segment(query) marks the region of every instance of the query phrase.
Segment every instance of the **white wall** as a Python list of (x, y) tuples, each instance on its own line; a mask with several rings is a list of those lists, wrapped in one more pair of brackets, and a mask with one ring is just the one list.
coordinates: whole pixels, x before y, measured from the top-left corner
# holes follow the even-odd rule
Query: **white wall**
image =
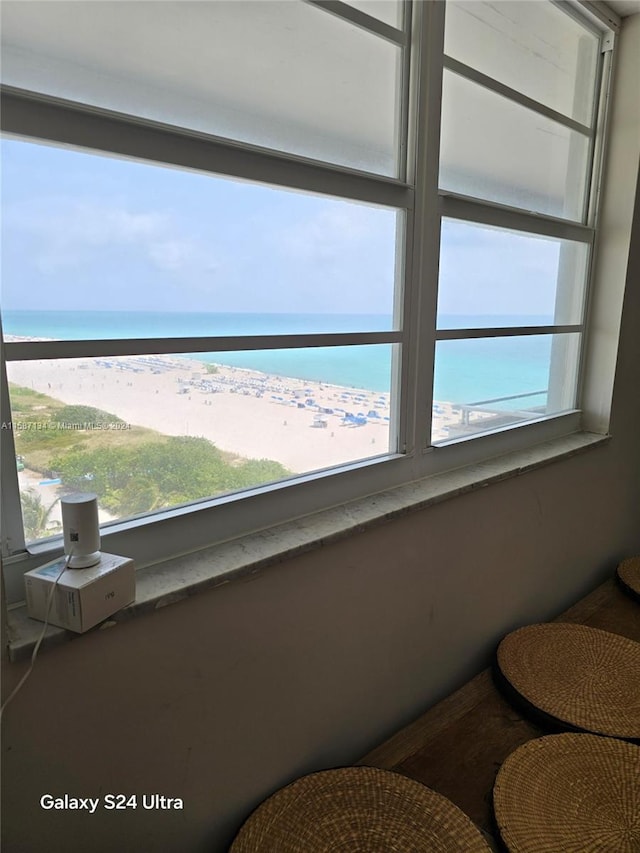
[[(498, 637), (514, 626), (554, 615), (606, 577), (621, 558), (640, 551), (640, 288), (640, 207), (637, 203), (622, 326), (613, 403), (612, 438), (607, 446), (450, 501), (273, 568), (248, 581), (235, 583), (45, 653), (5, 717), (3, 745), (3, 849), (8, 853), (138, 851), (149, 853), (214, 853), (225, 850), (235, 830), (254, 805), (279, 786), (305, 772), (351, 762), (486, 664)], [(142, 795), (156, 792), (184, 799), (184, 811), (46, 812), (38, 807), (41, 794), (95, 797), (111, 792)], [(4, 664), (4, 689), (8, 692), (24, 671), (24, 666)], [(625, 35), (640, 42), (640, 16), (634, 16)], [(637, 164), (630, 160), (627, 173), (634, 181)]]

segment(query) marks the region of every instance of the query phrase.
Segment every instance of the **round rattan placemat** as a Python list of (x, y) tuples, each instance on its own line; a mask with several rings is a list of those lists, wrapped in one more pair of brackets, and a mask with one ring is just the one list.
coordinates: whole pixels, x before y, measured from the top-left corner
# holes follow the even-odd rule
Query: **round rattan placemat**
[(512, 632), (503, 639), (497, 650), (498, 683), (505, 688), (509, 698), (521, 704), (534, 717), (538, 714), (543, 722), (608, 736), (634, 740), (640, 738), (640, 643), (618, 635), (581, 625), (566, 623), (549, 623), (528, 626)]
[(617, 576), (619, 582), (626, 592), (636, 599), (640, 601), (640, 557), (634, 557), (622, 561), (617, 568)]
[(257, 808), (241, 828), (229, 853), (450, 853), (490, 853), (490, 849), (472, 821), (450, 801), (416, 781), (392, 772), (369, 767), (348, 767), (306, 775), (278, 791)]
[(495, 819), (502, 839), (510, 853), (637, 853), (640, 849), (640, 747), (622, 741), (585, 734), (565, 733), (531, 740), (510, 754), (499, 770), (493, 790)]

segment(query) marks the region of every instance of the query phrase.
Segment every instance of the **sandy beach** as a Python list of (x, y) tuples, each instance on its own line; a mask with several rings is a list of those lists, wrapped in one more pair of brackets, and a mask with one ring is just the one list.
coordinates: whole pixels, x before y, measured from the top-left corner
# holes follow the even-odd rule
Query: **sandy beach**
[[(42, 392), (67, 404), (89, 405), (116, 415), (129, 424), (147, 427), (168, 435), (188, 435), (208, 438), (222, 450), (247, 458), (265, 458), (277, 461), (294, 473), (308, 472), (385, 453), (389, 451), (390, 394), (265, 374), (254, 370), (218, 365), (213, 369), (194, 360), (170, 356), (132, 356), (128, 357), (68, 359), (8, 363), (9, 382)], [(436, 439), (447, 437), (447, 426), (459, 423), (460, 417), (448, 403), (441, 403), (434, 410)]]

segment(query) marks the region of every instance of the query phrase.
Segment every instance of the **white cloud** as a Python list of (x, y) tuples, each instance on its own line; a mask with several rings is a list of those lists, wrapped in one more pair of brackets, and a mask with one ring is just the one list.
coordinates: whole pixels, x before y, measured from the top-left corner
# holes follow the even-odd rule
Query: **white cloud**
[(185, 265), (191, 261), (193, 256), (191, 251), (192, 247), (188, 241), (173, 240), (169, 239), (164, 241), (156, 241), (149, 243), (147, 250), (150, 258), (160, 269), (175, 270), (183, 269)]
[(167, 238), (168, 239), (149, 242), (147, 246), (147, 252), (150, 259), (158, 269), (170, 271), (188, 271), (211, 272), (220, 268), (220, 262), (210, 249), (204, 247), (200, 241), (188, 238), (179, 239)]
[(345, 204), (338, 207), (332, 204), (305, 221), (301, 221), (274, 235), (281, 250), (292, 258), (304, 260), (330, 260), (336, 257), (344, 257), (345, 252), (359, 251), (376, 240), (387, 223), (382, 228), (378, 211), (352, 205)]
[(210, 271), (218, 266), (217, 260), (209, 248), (192, 236), (179, 236), (180, 228), (174, 217), (166, 213), (133, 210), (111, 203), (100, 203), (90, 200), (49, 197), (31, 200), (9, 210), (5, 218), (5, 225), (35, 237), (34, 263), (42, 273), (53, 273), (62, 268), (78, 266), (95, 261), (99, 251), (130, 247), (136, 250), (158, 269), (172, 271), (194, 269)]

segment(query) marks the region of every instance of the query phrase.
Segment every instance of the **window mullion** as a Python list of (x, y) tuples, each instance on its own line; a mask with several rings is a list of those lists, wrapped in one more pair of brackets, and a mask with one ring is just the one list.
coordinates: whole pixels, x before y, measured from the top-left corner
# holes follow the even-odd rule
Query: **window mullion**
[(292, 189), (310, 191), (347, 199), (401, 208), (410, 207), (414, 200), (410, 187), (398, 180), (334, 165), (247, 144), (233, 141), (159, 122), (9, 87), (1, 87), (2, 128), (5, 133), (41, 141), (46, 141), (190, 169), (217, 175), (226, 175)]
[(614, 49), (602, 53), (600, 72), (599, 86), (597, 90), (598, 103), (597, 108), (598, 123), (593, 145), (592, 171), (591, 176), (587, 221), (594, 229), (598, 227), (602, 178), (605, 150), (605, 141), (608, 136), (608, 130), (610, 122), (610, 90), (614, 53)]
[[(598, 233), (599, 223), (602, 206), (602, 183), (604, 166), (611, 121), (611, 87), (617, 40), (615, 33), (612, 33), (612, 49), (602, 54), (598, 95), (598, 123), (593, 148), (591, 183), (587, 220), (594, 229), (594, 233)], [(599, 251), (599, 241), (594, 239), (590, 255), (584, 299), (583, 320), (585, 327), (579, 358), (578, 386), (576, 391), (577, 405), (582, 409), (587, 409), (584, 400), (590, 347), (590, 340), (593, 335), (591, 317), (594, 297), (593, 282)]]
[(588, 137), (593, 136), (593, 129), (545, 105), (477, 70), (463, 63), (448, 56), (444, 56), (444, 68), (462, 77), (512, 101)]
[(403, 48), (407, 42), (406, 32), (390, 25), (340, 0), (304, 0), (310, 5), (335, 15), (345, 21), (359, 27), (372, 34), (387, 40)]
[[(400, 80), (401, 89), (398, 104), (399, 115), (396, 121), (396, 126), (399, 137), (397, 146), (398, 160), (398, 177), (406, 183), (410, 183), (408, 172), (408, 164), (411, 148), (410, 140), (411, 104), (412, 64), (413, 51), (406, 45), (401, 54), (402, 69)], [(412, 6), (408, 5), (403, 14), (405, 32), (411, 32), (413, 16)]]
[(196, 352), (222, 352), (321, 347), (400, 343), (402, 339), (401, 331), (317, 334), (176, 338), (86, 340), (78, 341), (22, 341), (8, 342), (4, 345), (7, 361), (25, 361), (45, 359), (89, 357), (154, 355), (161, 354), (180, 354)]
[(436, 340), (440, 341), (449, 340), (463, 340), (504, 337), (514, 337), (538, 335), (573, 333), (580, 333), (583, 329), (582, 324), (564, 324), (560, 325), (525, 326), (447, 329), (441, 329), (436, 332)]
[(535, 234), (591, 244), (593, 240), (594, 231), (592, 227), (576, 222), (553, 217), (495, 203), (440, 190), (441, 213), (444, 217), (473, 222)]
[(0, 469), (2, 473), (2, 488), (0, 492), (2, 523), (2, 536), (1, 549), (2, 557), (6, 558), (11, 554), (24, 549), (25, 545), (20, 498), (13, 429), (10, 421), (11, 413), (5, 360), (2, 351), (3, 344), (2, 331), (0, 327), (0, 417), (2, 421), (0, 433)]
[(418, 71), (414, 92), (415, 116), (414, 128), (415, 142), (415, 181), (417, 187), (412, 237), (411, 275), (407, 285), (410, 289), (405, 305), (406, 319), (412, 343), (407, 359), (412, 393), (407, 412), (408, 425), (412, 424), (413, 448), (426, 449), (430, 443), (433, 396), (438, 269), (440, 222), (438, 195), (440, 120), (442, 89), (445, 4), (441, 3), (420, 4), (416, 29), (419, 54)]
[(596, 84), (594, 88), (592, 110), (594, 125), (594, 133), (590, 141), (587, 178), (585, 196), (583, 204), (583, 221), (590, 225), (594, 225), (595, 213), (595, 201), (598, 193), (599, 181), (599, 169), (603, 119), (606, 109), (606, 105), (602, 100), (602, 94), (606, 88), (607, 72), (610, 66), (611, 51), (601, 51), (598, 64)]

